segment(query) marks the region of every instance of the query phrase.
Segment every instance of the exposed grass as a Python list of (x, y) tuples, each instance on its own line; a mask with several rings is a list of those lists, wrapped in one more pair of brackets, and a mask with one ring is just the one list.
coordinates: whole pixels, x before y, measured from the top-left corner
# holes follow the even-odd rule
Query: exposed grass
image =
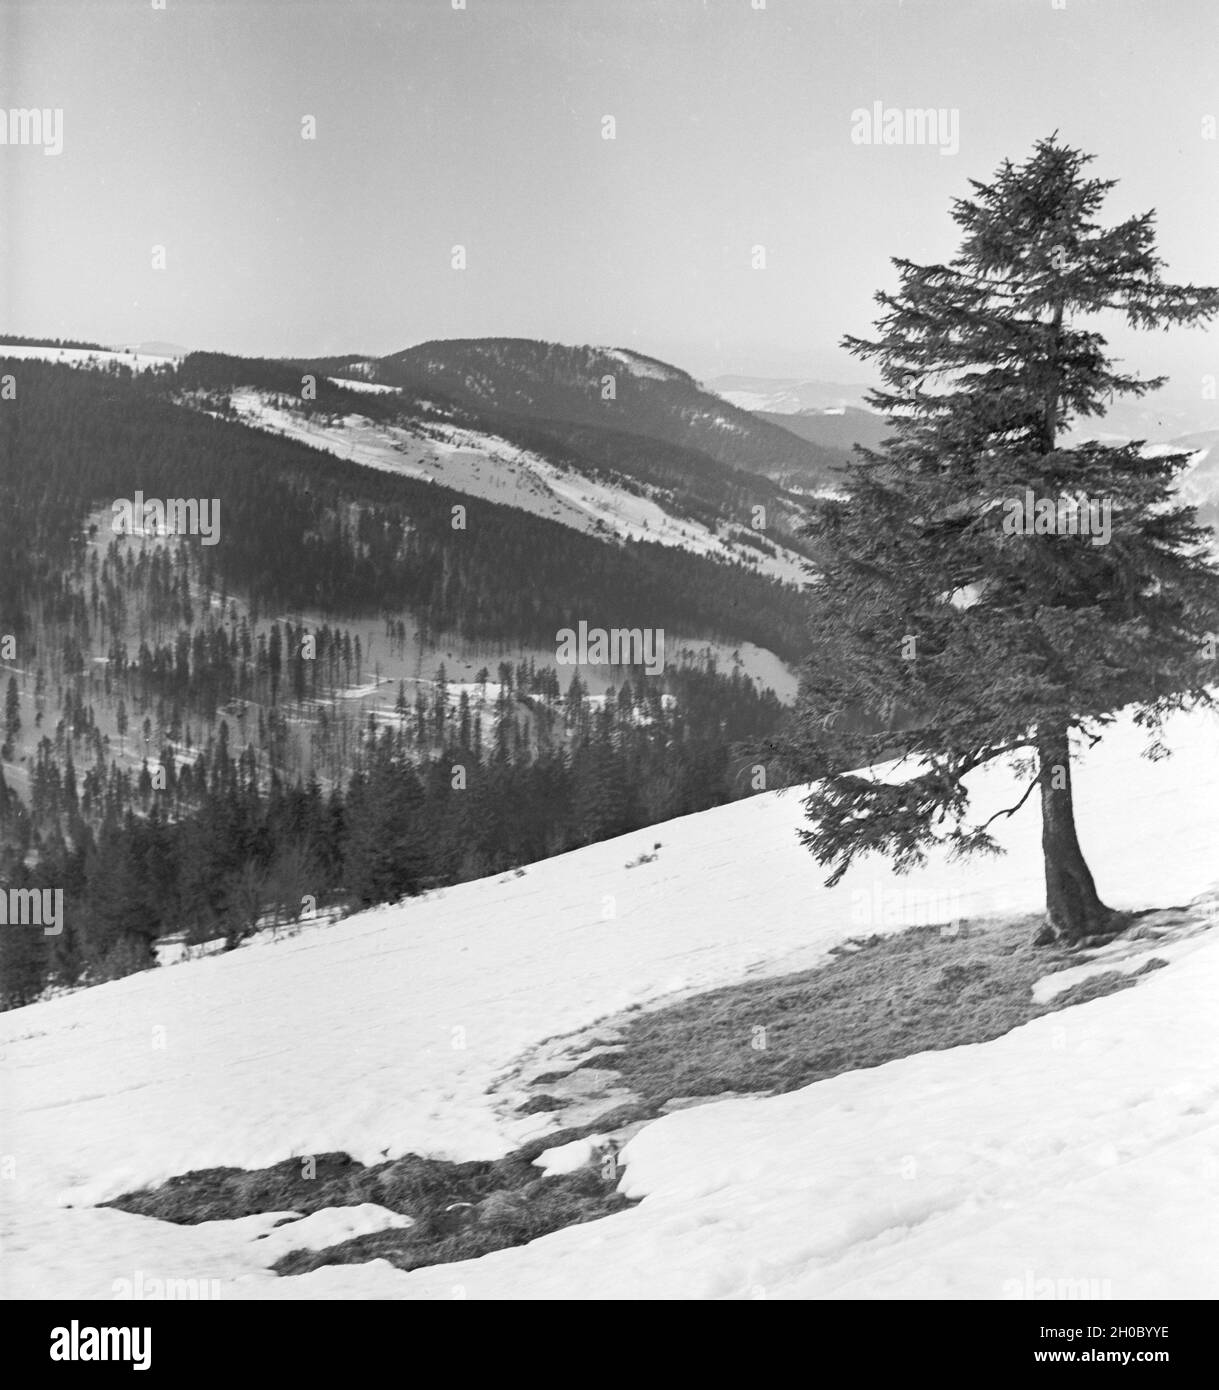
[(517, 1113), (524, 1115), (560, 1110), (564, 1107), (564, 1102), (558, 1098), (548, 1093), (541, 1093), (531, 1098), (519, 1107)]
[(633, 1205), (614, 1189), (616, 1180), (608, 1182), (591, 1169), (546, 1178), (533, 1168), (533, 1179), (521, 1186), (494, 1190), (470, 1209), (457, 1214), (433, 1208), (418, 1225), (404, 1230), (393, 1229), (358, 1237), (320, 1251), (294, 1250), (272, 1266), (279, 1275), (301, 1274), (326, 1265), (360, 1263), (381, 1258), (404, 1270), (474, 1258), (500, 1249), (520, 1245), (562, 1228), (597, 1219)]
[(1168, 962), (1160, 958), (1150, 958), (1138, 970), (1130, 972), (1108, 971), (1092, 975), (1062, 991), (1049, 1002), (1048, 1008), (1059, 1009), (1083, 1003), (1136, 985), (1140, 977), (1158, 969), (1166, 967)]
[[(189, 1225), (219, 1219), (230, 1219), (271, 1211), (296, 1211), (304, 1215), (336, 1205), (353, 1205), (377, 1199), (369, 1195), (369, 1180), (376, 1170), (366, 1168), (344, 1153), (327, 1153), (290, 1159), (264, 1169), (215, 1168), (191, 1171), (172, 1177), (159, 1187), (124, 1194), (103, 1205), (177, 1224)], [(311, 1164), (314, 1177), (307, 1176)]]
[[(595, 1167), (547, 1178), (532, 1163), (544, 1149), (654, 1118), (670, 1099), (734, 1092), (789, 1091), (835, 1075), (922, 1052), (992, 1040), (1037, 1016), (1134, 986), (1140, 976), (1166, 963), (1153, 957), (1135, 974), (1110, 971), (1090, 977), (1040, 1005), (1030, 994), (1036, 979), (1080, 962), (1077, 953), (1031, 946), (1030, 918), (1000, 923), (922, 928), (845, 943), (827, 964), (809, 971), (729, 986), (654, 1011), (629, 1010), (617, 1024), (623, 1035), (573, 1050), (577, 1066), (612, 1070), (639, 1099), (580, 1127), (553, 1132), (496, 1161), (454, 1163), (412, 1155), (367, 1167), (341, 1152), (291, 1159), (259, 1171), (222, 1168), (185, 1173), (154, 1189), (127, 1194), (106, 1205), (183, 1225), (282, 1210), (302, 1213), (371, 1202), (415, 1219), (410, 1227), (360, 1236), (320, 1251), (292, 1251), (273, 1266), (280, 1274), (298, 1274), (326, 1265), (385, 1259), (404, 1270), (476, 1257), (629, 1207), (615, 1188), (615, 1177)], [(562, 1109), (568, 1103), (542, 1090), (518, 1108), (522, 1114)], [(535, 1085), (553, 1084), (570, 1073), (554, 1071), (535, 1079)]]
[(627, 1025), (622, 1050), (606, 1064), (621, 1073), (625, 1085), (646, 1101), (661, 1102), (678, 1096), (709, 1096), (727, 1092), (790, 1091), (849, 1070), (874, 1067), (904, 1056), (992, 1040), (1037, 1016), (1130, 985), (1134, 979), (1111, 972), (1040, 1005), (1033, 1002), (1030, 988), (1039, 977), (1080, 962), (1068, 951), (1031, 947), (1030, 918), (985, 925), (963, 924), (953, 932), (931, 926), (850, 943), (823, 966), (800, 973), (728, 986), (658, 1010), (636, 1014)]
[(625, 1106), (593, 1124), (549, 1134), (498, 1160), (455, 1163), (411, 1155), (367, 1167), (341, 1152), (293, 1158), (261, 1170), (218, 1168), (193, 1171), (171, 1178), (159, 1187), (125, 1194), (103, 1205), (177, 1224), (190, 1224), (277, 1211), (292, 1211), (305, 1215), (328, 1208), (372, 1202), (413, 1219), (414, 1225), (361, 1236), (321, 1251), (291, 1251), (273, 1266), (280, 1274), (298, 1274), (323, 1265), (385, 1258), (404, 1270), (467, 1258), (529, 1241), (557, 1229), (597, 1218), (633, 1205), (615, 1190), (616, 1176), (591, 1168), (548, 1178), (532, 1162), (545, 1149), (655, 1115), (653, 1107)]

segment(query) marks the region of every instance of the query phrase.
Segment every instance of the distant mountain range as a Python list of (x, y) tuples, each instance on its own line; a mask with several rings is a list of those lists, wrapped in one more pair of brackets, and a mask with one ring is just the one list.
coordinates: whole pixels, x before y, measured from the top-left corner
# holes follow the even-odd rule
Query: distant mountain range
[(820, 447), (840, 451), (845, 455), (857, 444), (870, 449), (878, 448), (893, 432), (886, 419), (875, 412), (854, 406), (827, 410), (803, 410), (797, 413), (761, 412), (760, 417), (778, 425)]
[(490, 415), (643, 436), (701, 454), (721, 464), (810, 487), (824, 485), (842, 461), (841, 453), (762, 418), (701, 386), (688, 372), (626, 349), (554, 344), (525, 339), (434, 340), (385, 357), (325, 358), (310, 364), (337, 377), (351, 376)]
[(797, 414), (803, 412), (864, 406), (869, 387), (863, 383), (842, 384), (795, 378), (776, 378), (740, 375), (722, 375), (707, 382), (708, 387), (724, 399), (743, 409), (762, 414)]
[(1163, 392), (1138, 400), (1131, 399), (1114, 402), (1103, 417), (1077, 421), (1071, 431), (1071, 439), (1144, 439), (1150, 443), (1172, 442), (1183, 437), (1219, 429), (1219, 402), (1199, 397), (1189, 398), (1166, 394), (1170, 387)]
[[(714, 378), (706, 385), (728, 401), (811, 441), (833, 447), (876, 439), (875, 414), (867, 405), (868, 386), (860, 383), (846, 384), (804, 379), (728, 375)], [(1152, 443), (1165, 443), (1189, 434), (1219, 429), (1219, 400), (1206, 397), (1200, 389), (1194, 396), (1183, 393), (1180, 381), (1172, 381), (1163, 389), (1138, 400), (1131, 398), (1114, 401), (1103, 417), (1077, 421), (1070, 438), (1142, 438)]]
[[(773, 537), (801, 552), (799, 495), (832, 487), (856, 445), (878, 449), (891, 432), (885, 418), (867, 406), (867, 384), (725, 374), (703, 385), (679, 367), (628, 349), (551, 343), (519, 338), (433, 340), (381, 357), (358, 354), (302, 360), (241, 358), (197, 353), (193, 359), (233, 364), (223, 372), (232, 383), (269, 391), (273, 374), (280, 395), (298, 370), (322, 373), (335, 388), (358, 398), (358, 416), (401, 430), (420, 425), (464, 431), (462, 451), (490, 453), (504, 469), (506, 444), (527, 452), (545, 465), (573, 468), (610, 492), (578, 499), (578, 527), (630, 534), (644, 526), (613, 493), (625, 487), (679, 518), (678, 528), (647, 522), (649, 533), (709, 554), (723, 547), (713, 539), (717, 527), (746, 525), (753, 506), (766, 505)], [(1075, 421), (1070, 440), (1143, 438), (1151, 445), (1177, 446), (1199, 454), (1186, 474), (1187, 490), (1209, 521), (1219, 520), (1219, 401), (1174, 394), (1171, 386), (1144, 399), (1115, 401), (1103, 417)], [(178, 344), (157, 341), (128, 344), (107, 351), (55, 343), (54, 360), (127, 360), (136, 368), (188, 355)], [(310, 422), (318, 443), (352, 459), (360, 452), (350, 437), (352, 412), (339, 439), (337, 423)], [(512, 504), (573, 524), (572, 498), (542, 504), (532, 482)], [(12, 354), (41, 355), (36, 339), (12, 339)], [(246, 414), (265, 405), (246, 398)], [(792, 565), (784, 559), (778, 569), (790, 578)], [(679, 529), (695, 520), (697, 533)], [(404, 464), (402, 440), (394, 446)]]
[[(1194, 455), (1181, 477), (1181, 494), (1198, 509), (1199, 522), (1219, 529), (1219, 402), (1204, 396), (1188, 397), (1174, 393), (1171, 385), (1140, 400), (1127, 399), (1114, 402), (1103, 417), (1076, 420), (1068, 435), (1069, 442), (1097, 439), (1110, 442), (1141, 438), (1160, 453), (1172, 449)], [(855, 445), (876, 450), (892, 431), (883, 416), (861, 404), (868, 392), (866, 387), (808, 380), (723, 375), (708, 383), (726, 399), (822, 449), (838, 451), (845, 460)]]

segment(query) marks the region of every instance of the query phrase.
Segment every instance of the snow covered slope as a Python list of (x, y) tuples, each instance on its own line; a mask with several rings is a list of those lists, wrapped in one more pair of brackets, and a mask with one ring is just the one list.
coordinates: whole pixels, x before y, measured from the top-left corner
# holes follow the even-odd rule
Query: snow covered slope
[[(231, 404), (243, 422), (326, 450), (372, 468), (437, 482), (453, 490), (522, 509), (600, 537), (656, 541), (727, 561), (739, 561), (762, 573), (789, 583), (805, 583), (807, 576), (802, 558), (774, 542), (775, 556), (733, 541), (724, 527), (717, 531), (697, 521), (672, 515), (652, 498), (554, 464), (495, 435), (435, 422), (413, 428), (381, 423), (354, 412), (333, 425), (278, 404), (273, 394), (246, 386), (231, 392)], [(395, 388), (356, 383), (356, 390), (391, 391)]]
[(63, 347), (52, 345), (0, 345), (0, 357), (21, 360), (35, 360), (90, 369), (100, 370), (120, 365), (136, 372), (178, 363), (179, 358), (129, 349), (117, 350), (104, 350)]
[[(503, 1154), (550, 1123), (545, 1116), (518, 1117), (509, 1072), (527, 1048), (640, 1000), (814, 964), (846, 936), (927, 918), (927, 904), (951, 904), (951, 916), (1036, 910), (1042, 898), (1038, 816), (1029, 808), (999, 825), (1009, 855), (894, 878), (881, 860), (857, 865), (834, 891), (795, 840), (798, 796), (767, 794), (561, 856), (515, 875), (468, 884), (227, 955), (179, 964), (3, 1014), (3, 1294), (108, 1298), (137, 1277), (213, 1280), (219, 1297), (1023, 1297), (1082, 1281), (1116, 1297), (1219, 1295), (1219, 1012), (1219, 942), (1209, 936), (1129, 991), (1041, 1018), (993, 1042), (907, 1058), (771, 1099), (728, 1101), (674, 1114), (646, 1126), (625, 1150), (624, 1190), (645, 1200), (634, 1209), (468, 1263), (403, 1274), (382, 1261), (278, 1279), (267, 1268), (285, 1247), (273, 1214), (183, 1228), (90, 1204), (195, 1167), (264, 1165), (291, 1156), (343, 1149), (367, 1163), (407, 1153), (468, 1158)], [(1219, 718), (1202, 712), (1170, 724), (1167, 740), (1178, 756), (1154, 763), (1138, 757), (1145, 740), (1125, 721), (1084, 758), (1077, 780), (1080, 833), (1103, 894), (1115, 907), (1197, 902), (1203, 915), (1219, 906)], [(311, 1217), (308, 1238), (392, 1224), (392, 1213), (365, 1207)], [(975, 777), (975, 807), (985, 815), (1015, 801), (1010, 774), (993, 768)]]

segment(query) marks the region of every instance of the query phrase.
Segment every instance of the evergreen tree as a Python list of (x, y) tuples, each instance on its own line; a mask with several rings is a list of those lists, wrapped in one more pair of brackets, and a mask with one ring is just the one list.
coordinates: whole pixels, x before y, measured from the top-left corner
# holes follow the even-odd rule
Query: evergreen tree
[(153, 943), (159, 931), (159, 915), (151, 884), (143, 872), (141, 847), (137, 842), (134, 819), (129, 812), (122, 826), (110, 821), (103, 827), (87, 869), (88, 890), (85, 941), (88, 963), (97, 978), (111, 978), (150, 966), (155, 962)]
[[(1084, 176), (1089, 157), (1051, 138), (1040, 141), (1024, 165), (1005, 164), (952, 211), (965, 236), (950, 264), (922, 266), (896, 259), (900, 289), (877, 297), (884, 310), (875, 341), (844, 340), (853, 353), (878, 364), (883, 385), (871, 402), (890, 417), (893, 434), (878, 452), (863, 451), (846, 475), (846, 496), (819, 506), (812, 653), (801, 687), (793, 746), (801, 774), (822, 779), (804, 803), (812, 826), (801, 838), (837, 881), (858, 854), (879, 850), (905, 870), (937, 843), (960, 853), (998, 850), (988, 826), (1040, 793), (1048, 918), (1037, 939), (1073, 941), (1115, 929), (1115, 916), (1101, 901), (1076, 837), (1071, 786), (1072, 735), (1095, 742), (1120, 709), (1131, 706), (1153, 743), (1166, 713), (1206, 699), (1216, 668), (1200, 644), (1219, 623), (1219, 575), (1204, 546), (1211, 536), (1173, 491), (1185, 454), (1146, 458), (1139, 444), (1069, 443), (1063, 435), (1072, 418), (1100, 415), (1114, 394), (1142, 395), (1164, 383), (1118, 371), (1090, 319), (1115, 311), (1139, 329), (1202, 323), (1219, 311), (1219, 290), (1163, 282), (1151, 212), (1104, 228), (1094, 218), (1113, 183)], [(973, 769), (1010, 753), (1026, 786), (1018, 804), (979, 824), (969, 822), (966, 777)], [(893, 757), (910, 760), (914, 775), (889, 782), (853, 770)], [(1039, 517), (1031, 535), (1022, 532), (1029, 501)]]
[[(51, 962), (51, 939), (37, 926), (21, 925), (0, 926), (0, 1009), (14, 1008), (33, 1002), (46, 986)], [(23, 864), (0, 889), (6, 893), (11, 885), (19, 890), (37, 887), (34, 878)]]
[(346, 809), (346, 852), (344, 870), (347, 888), (363, 903), (390, 902), (418, 891), (421, 878), (426, 875), (427, 824), (424, 818), (423, 790), (413, 770), (398, 763), (385, 738), (372, 755), (370, 772), (353, 778)]

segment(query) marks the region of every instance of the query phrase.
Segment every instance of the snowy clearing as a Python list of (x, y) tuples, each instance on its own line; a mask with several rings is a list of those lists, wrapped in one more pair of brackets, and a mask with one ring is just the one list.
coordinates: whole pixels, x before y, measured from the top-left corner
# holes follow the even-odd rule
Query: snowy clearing
[(335, 385), (352, 391), (370, 394), (399, 394), (399, 388), (356, 378), (332, 377), (328, 379)]
[(0, 357), (24, 360), (37, 360), (58, 364), (97, 370), (118, 364), (137, 372), (159, 367), (178, 364), (182, 359), (178, 357), (137, 352), (132, 350), (105, 350), (59, 347), (51, 345), (12, 345), (0, 344)]
[(245, 423), (283, 435), (371, 468), (442, 484), (452, 490), (520, 509), (591, 534), (677, 546), (727, 561), (738, 561), (789, 584), (805, 582), (805, 561), (777, 544), (774, 557), (732, 541), (698, 522), (673, 516), (653, 499), (558, 466), (497, 436), (435, 422), (415, 429), (378, 423), (356, 413), (332, 425), (278, 405), (270, 393), (243, 387), (231, 393), (231, 405)]

